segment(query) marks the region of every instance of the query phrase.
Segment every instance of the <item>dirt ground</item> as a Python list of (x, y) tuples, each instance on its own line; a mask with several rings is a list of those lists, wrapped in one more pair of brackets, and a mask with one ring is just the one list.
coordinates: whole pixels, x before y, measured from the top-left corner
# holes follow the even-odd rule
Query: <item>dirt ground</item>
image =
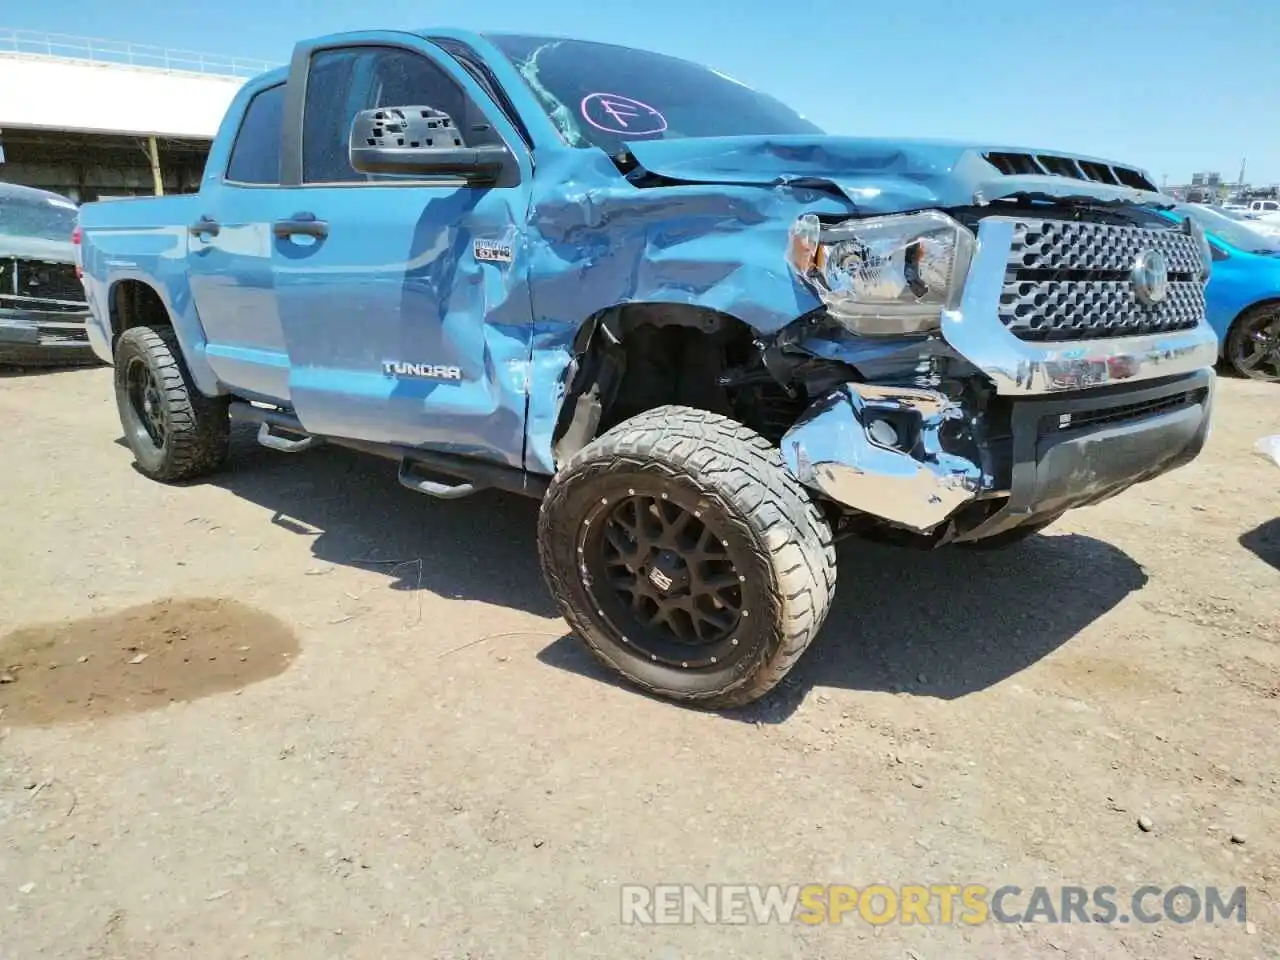
[[(0, 414), (6, 440), (0, 495), (0, 957), (170, 958), (716, 958), (1280, 958), (1280, 471), (1249, 452), (1254, 438), (1280, 430), (1280, 388), (1223, 378), (1211, 445), (1198, 462), (1100, 506), (1076, 512), (1025, 546), (1001, 553), (921, 553), (854, 542), (843, 544), (840, 593), (823, 635), (773, 698), (729, 717), (680, 709), (616, 686), (566, 634), (536, 567), (534, 502), (498, 494), (442, 504), (399, 488), (392, 465), (331, 448), (287, 457), (238, 434), (231, 470), (210, 483), (166, 488), (136, 474), (121, 440), (106, 369), (0, 378)], [(1116, 886), (1120, 903), (1140, 885), (1247, 888), (1247, 921), (1139, 924), (1025, 923), (871, 925), (854, 914), (838, 925), (623, 925), (623, 884), (1017, 884), (1016, 912), (1036, 885)]]

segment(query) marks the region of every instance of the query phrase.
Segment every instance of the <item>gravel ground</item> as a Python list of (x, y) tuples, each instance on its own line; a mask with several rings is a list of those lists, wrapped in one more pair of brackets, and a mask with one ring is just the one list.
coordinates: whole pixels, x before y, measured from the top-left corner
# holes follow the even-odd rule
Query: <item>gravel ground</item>
[[(1248, 451), (1255, 437), (1280, 430), (1280, 389), (1224, 378), (1210, 448), (1193, 465), (1066, 518), (1027, 544), (1003, 553), (917, 552), (850, 541), (842, 547), (840, 593), (824, 633), (777, 695), (731, 717), (679, 709), (615, 685), (565, 632), (536, 567), (534, 502), (496, 494), (442, 504), (398, 488), (392, 465), (331, 448), (291, 457), (266, 451), (239, 434), (230, 471), (206, 484), (166, 488), (132, 470), (110, 395), (108, 369), (2, 378), (0, 409), (10, 447), (0, 482), (0, 682), (0, 957), (78, 957), (661, 958), (1245, 958), (1280, 957), (1280, 472)], [(1116, 886), (1121, 906), (1139, 885), (1247, 888), (1247, 922), (869, 924), (853, 913), (841, 924), (623, 925), (622, 884), (1014, 884), (1024, 889), (1005, 909), (1023, 910), (1035, 885)]]

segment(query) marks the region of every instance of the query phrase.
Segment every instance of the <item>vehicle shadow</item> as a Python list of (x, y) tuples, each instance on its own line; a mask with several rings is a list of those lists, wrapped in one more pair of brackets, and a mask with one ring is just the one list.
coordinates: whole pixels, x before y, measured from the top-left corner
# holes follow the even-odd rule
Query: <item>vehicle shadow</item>
[[(1051, 531), (1006, 551), (947, 550), (924, 552), (854, 540), (841, 544), (838, 594), (821, 635), (778, 690), (764, 700), (725, 715), (745, 722), (784, 722), (814, 686), (893, 692), (952, 699), (986, 689), (1042, 659), (1146, 583), (1145, 573), (1127, 554), (1105, 542), (1079, 534), (1053, 535)], [(237, 424), (229, 469), (209, 481), (272, 511), (271, 522), (309, 538), (317, 560), (385, 573), (392, 590), (427, 590), (439, 596), (482, 601), (554, 619), (559, 613), (543, 582), (536, 550), (537, 501), (491, 491), (453, 502), (436, 501), (398, 486), (393, 463), (336, 447), (322, 447), (293, 457), (258, 447), (252, 426)], [(612, 684), (622, 685), (568, 631), (537, 654), (541, 663)]]
[(1280, 516), (1264, 523), (1240, 536), (1238, 542), (1264, 562), (1280, 571)]
[[(769, 697), (722, 715), (747, 722), (781, 723), (791, 716), (813, 687), (904, 693), (946, 699), (959, 698), (991, 687), (1041, 660), (1146, 583), (1146, 575), (1127, 554), (1102, 541), (1081, 534), (1045, 534), (1003, 551), (970, 551), (957, 548), (926, 552), (856, 540), (841, 543), (837, 595), (820, 636), (781, 685)], [(570, 636), (547, 647), (539, 657), (551, 665), (617, 683)]]
[(544, 617), (556, 617), (559, 612), (545, 589), (536, 551), (537, 500), (491, 491), (448, 503), (405, 489), (397, 483), (395, 463), (335, 446), (323, 446), (294, 456), (267, 450), (256, 444), (254, 425), (236, 424), (233, 429), (232, 455), (227, 469), (207, 481), (272, 511), (271, 523), (311, 539), (311, 550), (316, 560), (384, 573), (392, 590), (426, 590), (444, 597), (475, 600), (511, 607)]

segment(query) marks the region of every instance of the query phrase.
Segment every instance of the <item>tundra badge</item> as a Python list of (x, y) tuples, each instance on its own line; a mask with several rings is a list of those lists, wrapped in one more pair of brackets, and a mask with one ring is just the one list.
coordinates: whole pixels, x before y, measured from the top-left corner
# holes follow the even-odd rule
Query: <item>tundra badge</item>
[(450, 381), (460, 381), (462, 377), (460, 368), (456, 366), (439, 365), (422, 363), (414, 363), (399, 361), (385, 361), (382, 366), (385, 375), (393, 377), (406, 377)]

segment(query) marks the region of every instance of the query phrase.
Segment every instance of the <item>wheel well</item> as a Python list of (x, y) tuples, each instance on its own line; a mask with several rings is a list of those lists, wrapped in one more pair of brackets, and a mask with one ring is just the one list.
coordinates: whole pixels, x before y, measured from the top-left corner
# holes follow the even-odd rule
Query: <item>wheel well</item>
[(1256, 313), (1263, 310), (1275, 310), (1280, 308), (1280, 297), (1270, 297), (1250, 304), (1239, 311), (1227, 327), (1221, 339), (1219, 347), (1219, 360), (1230, 366), (1232, 362), (1230, 355), (1231, 339), (1242, 321)]
[[(777, 442), (809, 404), (809, 390), (799, 369), (813, 364), (812, 357), (778, 353), (774, 338), (760, 336), (741, 319), (707, 308), (676, 304), (627, 304), (600, 312), (583, 325), (575, 342), (567, 392), (553, 437), (555, 460), (560, 464), (596, 436), (623, 421), (662, 405), (676, 404), (727, 415)], [(848, 379), (848, 368), (842, 368), (834, 380)]]
[(109, 299), (109, 312), (113, 342), (125, 331), (138, 326), (161, 327), (172, 327), (172, 321), (164, 302), (154, 288), (140, 280), (121, 280), (112, 287)]
[(1269, 308), (1274, 308), (1280, 305), (1280, 297), (1270, 297), (1249, 304), (1238, 312), (1228, 327), (1228, 331), (1235, 327), (1238, 322), (1243, 318), (1259, 310)]

